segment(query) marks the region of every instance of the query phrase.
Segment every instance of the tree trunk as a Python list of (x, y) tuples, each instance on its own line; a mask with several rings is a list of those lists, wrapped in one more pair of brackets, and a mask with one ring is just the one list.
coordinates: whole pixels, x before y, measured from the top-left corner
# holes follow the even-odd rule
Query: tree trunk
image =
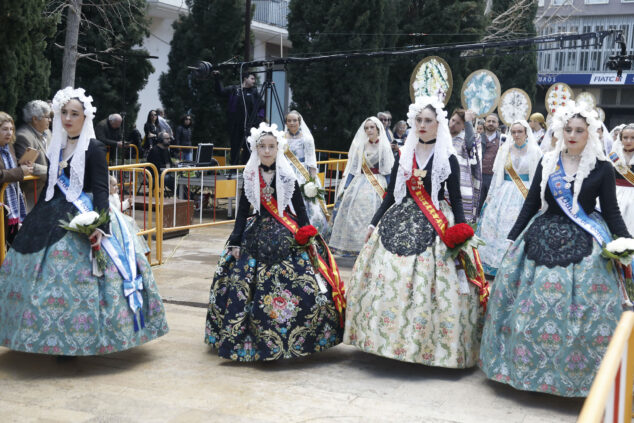
[(77, 47), (78, 45), (79, 30), (81, 19), (82, 0), (68, 0), (67, 22), (66, 29), (62, 70), (61, 85), (60, 89), (69, 86), (74, 88), (75, 78), (75, 73), (78, 55)]

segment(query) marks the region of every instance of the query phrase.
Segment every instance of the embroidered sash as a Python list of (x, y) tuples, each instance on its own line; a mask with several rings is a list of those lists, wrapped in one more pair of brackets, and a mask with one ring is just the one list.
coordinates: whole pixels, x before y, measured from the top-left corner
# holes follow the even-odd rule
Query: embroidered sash
[[(548, 186), (554, 198), (562, 211), (576, 224), (592, 236), (600, 246), (605, 247), (606, 244), (612, 241), (612, 237), (608, 231), (595, 219), (587, 214), (579, 204), (577, 213), (572, 213), (573, 199), (573, 194), (568, 183), (564, 180), (565, 174), (561, 158), (559, 158), (558, 164), (553, 174), (551, 174), (548, 180)], [(629, 297), (625, 288), (624, 280), (619, 277), (619, 285), (624, 301), (629, 303)], [(614, 265), (620, 262), (613, 260)]]
[(524, 184), (522, 180), (515, 170), (512, 163), (511, 155), (509, 151), (504, 168), (511, 178), (522, 195), (525, 200), (528, 194), (528, 189)]
[[(289, 148), (287, 148), (284, 153), (289, 160), (297, 169), (306, 181), (307, 183), (311, 179), (311, 175), (304, 166)], [(330, 218), (330, 214), (326, 206), (324, 199), (320, 197), (317, 198), (321, 209), (328, 221)]]
[[(112, 260), (120, 274), (123, 280), (123, 292), (128, 301), (129, 306), (134, 316), (133, 320), (135, 332), (145, 327), (144, 319), (142, 311), (143, 303), (143, 298), (140, 292), (143, 288), (142, 276), (137, 273), (137, 266), (133, 239), (123, 219), (115, 212), (113, 214), (122, 234), (123, 247), (115, 237), (102, 237), (101, 246)], [(80, 195), (73, 203), (80, 213), (85, 213), (94, 210), (92, 201), (83, 190)], [(68, 177), (62, 172), (58, 178), (57, 185), (65, 196), (71, 184)]]
[[(444, 234), (448, 227), (448, 220), (441, 210), (435, 207), (430, 196), (425, 189), (422, 179), (414, 175), (414, 170), (418, 169), (415, 156), (413, 160), (412, 171), (413, 175), (405, 182), (408, 190), (421, 211), (436, 231), (441, 240), (444, 242), (445, 238)], [(489, 285), (484, 275), (483, 267), (481, 261), (477, 248), (472, 248), (477, 276), (471, 279), (467, 274), (468, 281), (476, 286), (479, 290), (480, 302), (485, 309), (489, 293)], [(466, 269), (466, 263), (465, 252), (460, 252), (459, 259), (464, 269)]]
[(613, 163), (615, 168), (624, 178), (631, 186), (634, 186), (634, 174), (626, 164), (619, 157), (615, 152), (610, 152), (609, 157)]
[[(331, 252), (321, 235), (317, 235), (317, 240), (327, 254), (327, 261), (318, 254), (316, 248), (306, 249), (313, 262), (317, 264), (317, 270), (322, 277), (328, 282), (332, 289), (332, 299), (339, 314), (341, 327), (344, 327), (344, 309), (346, 308), (345, 291), (344, 285), (337, 265)], [(293, 237), (300, 227), (289, 215), (286, 211), (280, 216), (276, 199), (274, 196), (265, 196), (262, 190), (266, 185), (260, 172), (260, 190), (261, 205), (280, 223), (289, 230)]]
[(385, 196), (385, 190), (381, 186), (376, 178), (372, 172), (365, 159), (363, 156), (362, 163), (362, 170), (367, 179), (375, 190), (381, 199)]

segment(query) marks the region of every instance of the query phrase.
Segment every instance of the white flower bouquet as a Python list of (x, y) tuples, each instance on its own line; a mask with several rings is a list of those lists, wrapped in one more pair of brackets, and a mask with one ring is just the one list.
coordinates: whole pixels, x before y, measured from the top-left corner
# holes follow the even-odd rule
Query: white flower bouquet
[(325, 191), (323, 188), (321, 188), (315, 178), (316, 177), (310, 176), (312, 177), (301, 186), (304, 197), (310, 201), (314, 202), (318, 199), (324, 199)]
[(620, 237), (604, 245), (602, 251), (602, 256), (609, 259), (617, 260), (625, 266), (631, 265), (634, 254), (634, 239), (630, 238), (624, 238)]
[[(103, 212), (99, 213), (94, 211), (89, 211), (74, 216), (69, 213), (68, 216), (68, 221), (59, 220), (60, 227), (66, 230), (83, 234), (89, 237), (98, 227), (108, 222), (109, 220), (109, 216), (107, 212)], [(101, 249), (99, 244), (91, 249), (91, 251), (93, 260), (95, 261), (99, 271), (103, 272), (106, 268), (107, 264), (107, 260), (103, 251)]]

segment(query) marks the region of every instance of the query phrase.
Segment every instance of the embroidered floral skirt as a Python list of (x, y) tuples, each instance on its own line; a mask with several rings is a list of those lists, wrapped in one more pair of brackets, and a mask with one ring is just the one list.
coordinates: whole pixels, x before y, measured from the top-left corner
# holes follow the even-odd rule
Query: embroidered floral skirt
[[(474, 366), (478, 357), (483, 314), (479, 302), (478, 290), (475, 286), (459, 279), (453, 259), (448, 256), (446, 247), (412, 199), (407, 197), (401, 204), (395, 204), (388, 210), (355, 262), (351, 279), (347, 286), (347, 309), (344, 342), (357, 347), (366, 352), (398, 360), (440, 367), (463, 368)], [(449, 206), (442, 201), (441, 209), (452, 225), (453, 215)]]
[(210, 291), (210, 298), (206, 322), (205, 342), (215, 348), (221, 357), (237, 361), (256, 361), (298, 357), (325, 350), (340, 343), (343, 329), (332, 299), (332, 291), (326, 280), (320, 289), (307, 253), (290, 248), (290, 232), (271, 216), (255, 217), (247, 226), (239, 260), (230, 255), (221, 256)]
[[(108, 265), (103, 277), (94, 277), (89, 257), (90, 245), (87, 237), (73, 232), (67, 232), (60, 240), (38, 251), (26, 254), (10, 249), (0, 271), (0, 345), (14, 350), (37, 353), (74, 356), (96, 355), (126, 350), (166, 334), (168, 329), (163, 306), (149, 263), (143, 253), (143, 247), (135, 236), (135, 242), (138, 271), (143, 279), (143, 314), (145, 327), (135, 332), (133, 315), (123, 292), (122, 279), (111, 259), (107, 256)], [(112, 225), (113, 236), (121, 237), (116, 225)], [(25, 225), (38, 224), (32, 220), (25, 220)]]
[(485, 273), (489, 275), (495, 275), (509, 244), (507, 240), (508, 233), (515, 223), (520, 212), (524, 202), (524, 198), (513, 181), (505, 181), (497, 187), (491, 187), (490, 191), (482, 211), (481, 219), (477, 228), (476, 235), (485, 241), (486, 245), (479, 247), (478, 249), (483, 265)]
[[(360, 173), (354, 177), (340, 199), (336, 203), (331, 221), (332, 227), (329, 243), (332, 253), (342, 256), (357, 256), (363, 247), (368, 228), (375, 213), (381, 204), (382, 200), (364, 174)], [(387, 183), (384, 175), (374, 175), (382, 188), (386, 189)]]
[(622, 303), (616, 276), (600, 253), (602, 249), (590, 236), (564, 216), (543, 214), (537, 216), (509, 249), (501, 264), (491, 290), (482, 340), (480, 367), (489, 378), (522, 390), (543, 392), (568, 397), (583, 397), (587, 395), (622, 311)]

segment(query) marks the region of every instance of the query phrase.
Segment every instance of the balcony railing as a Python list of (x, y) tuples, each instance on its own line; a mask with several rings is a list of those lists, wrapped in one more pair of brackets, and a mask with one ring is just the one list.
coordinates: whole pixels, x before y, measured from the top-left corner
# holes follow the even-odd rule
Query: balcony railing
[(287, 28), (288, 0), (254, 0), (255, 10), (253, 20), (263, 23), (283, 28)]

